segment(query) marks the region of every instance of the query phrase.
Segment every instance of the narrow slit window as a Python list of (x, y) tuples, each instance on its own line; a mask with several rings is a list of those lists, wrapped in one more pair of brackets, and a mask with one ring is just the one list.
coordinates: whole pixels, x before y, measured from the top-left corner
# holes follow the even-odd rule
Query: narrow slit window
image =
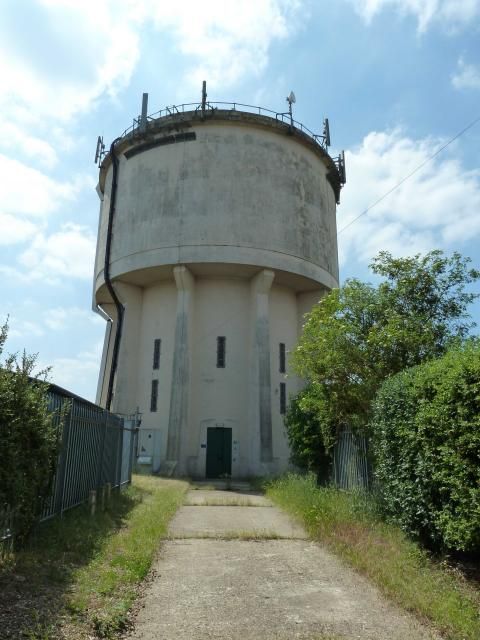
[(283, 383), (280, 383), (280, 414), (284, 415), (286, 412), (286, 383), (281, 382)]
[(279, 372), (282, 373), (286, 373), (286, 352), (285, 343), (279, 343)]
[(154, 341), (153, 362), (153, 369), (158, 371), (160, 364), (161, 344), (161, 340), (159, 339), (155, 339)]
[(226, 356), (226, 338), (223, 336), (219, 336), (217, 339), (217, 365), (216, 363), (217, 368), (225, 368)]
[(156, 412), (157, 410), (158, 396), (158, 380), (152, 380), (151, 389), (151, 398), (150, 411), (152, 412)]

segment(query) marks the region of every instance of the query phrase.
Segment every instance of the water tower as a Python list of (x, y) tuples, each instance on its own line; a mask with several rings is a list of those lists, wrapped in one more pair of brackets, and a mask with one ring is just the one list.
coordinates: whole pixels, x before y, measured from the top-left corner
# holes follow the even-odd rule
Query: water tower
[(284, 427), (284, 415), (289, 395), (297, 392), (302, 384), (289, 370), (288, 353), (297, 343), (304, 314), (331, 288), (339, 285), (335, 212), (345, 175), (343, 154), (334, 159), (328, 154), (329, 134), (327, 119), (322, 135), (315, 135), (292, 118), (293, 93), (288, 97), (288, 112), (278, 113), (241, 104), (208, 102), (204, 85), (201, 103), (171, 107), (147, 117), (147, 93), (143, 97), (142, 112), (130, 129), (112, 143), (107, 154), (100, 138), (96, 151), (100, 167), (98, 190), (101, 202), (94, 284), (94, 304), (108, 319), (96, 401), (118, 413), (142, 412), (139, 453), (152, 472), (195, 477), (244, 477), (281, 472), (289, 467), (289, 450)]

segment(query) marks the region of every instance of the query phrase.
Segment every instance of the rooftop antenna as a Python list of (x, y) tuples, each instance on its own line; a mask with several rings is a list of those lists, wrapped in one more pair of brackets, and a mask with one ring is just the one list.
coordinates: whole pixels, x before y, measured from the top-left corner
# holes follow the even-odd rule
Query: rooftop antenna
[(103, 142), (103, 136), (98, 136), (94, 161), (97, 166), (101, 163), (103, 156), (105, 152), (105, 145)]
[(343, 186), (346, 182), (346, 171), (345, 158), (345, 154), (344, 150), (342, 150), (338, 158), (338, 166), (340, 177), (341, 183)]
[(328, 118), (325, 118), (324, 121), (323, 135), (325, 147), (329, 147), (331, 144), (329, 122)]
[(296, 104), (296, 99), (295, 95), (293, 91), (291, 91), (289, 95), (286, 99), (289, 105), (290, 125), (291, 131), (293, 128), (293, 117), (292, 106), (295, 102)]
[(139, 129), (142, 133), (146, 131), (147, 123), (148, 100), (148, 93), (143, 93), (142, 96), (142, 106), (140, 120)]
[(202, 84), (202, 107), (201, 105), (202, 111), (202, 117), (205, 117), (205, 113), (207, 97), (206, 83), (205, 79)]

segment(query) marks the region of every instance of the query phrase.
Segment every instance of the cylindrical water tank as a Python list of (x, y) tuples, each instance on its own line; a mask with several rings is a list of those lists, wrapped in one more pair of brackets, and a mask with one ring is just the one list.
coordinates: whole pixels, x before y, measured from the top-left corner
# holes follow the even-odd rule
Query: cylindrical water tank
[[(300, 381), (288, 374), (288, 351), (295, 347), (304, 315), (324, 292), (338, 285), (338, 270), (335, 211), (342, 179), (335, 162), (312, 136), (270, 116), (231, 109), (196, 110), (170, 114), (149, 121), (144, 131), (137, 129), (119, 139), (100, 167), (99, 191), (101, 202), (93, 300), (114, 319), (107, 329), (97, 400), (105, 404), (109, 385), (114, 392), (112, 409), (125, 413), (141, 410), (143, 426), (157, 437), (142, 440), (142, 456), (152, 456), (153, 471), (196, 476), (247, 476), (287, 469), (289, 455), (283, 422), (288, 395), (299, 390)], [(110, 288), (124, 309), (116, 369), (111, 370), (118, 319)], [(111, 287), (106, 286), (104, 269), (106, 256)]]

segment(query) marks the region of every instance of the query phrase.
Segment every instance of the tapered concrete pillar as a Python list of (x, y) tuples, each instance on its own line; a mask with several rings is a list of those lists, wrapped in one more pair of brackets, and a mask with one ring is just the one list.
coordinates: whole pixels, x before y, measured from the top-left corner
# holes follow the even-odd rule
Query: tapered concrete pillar
[(269, 296), (274, 277), (274, 272), (269, 270), (262, 270), (251, 281), (251, 342), (250, 387), (250, 415), (252, 436), (252, 461), (258, 460), (258, 465), (250, 471), (254, 474), (261, 473), (267, 470), (261, 465), (271, 463), (273, 459), (272, 424), (271, 389), (270, 352), (269, 303)]
[(103, 304), (102, 309), (111, 319), (106, 325), (99, 377), (97, 386), (96, 403), (104, 408), (106, 405), (108, 385), (108, 378), (110, 371), (112, 359), (113, 345), (116, 328), (116, 315), (115, 306), (112, 304)]
[(193, 301), (195, 281), (188, 269), (184, 265), (175, 266), (173, 270), (177, 291), (177, 304), (174, 355), (172, 371), (171, 399), (168, 429), (167, 452), (165, 467), (165, 472), (169, 475), (182, 475), (187, 471), (184, 467), (184, 458), (181, 454), (185, 447), (183, 440), (187, 431), (189, 408), (192, 330), (193, 326)]
[[(117, 281), (114, 285), (118, 296), (124, 307), (124, 312), (122, 332), (112, 404), (112, 411), (124, 414), (131, 414), (135, 412), (137, 405), (137, 386), (135, 373), (138, 368), (139, 344), (139, 335), (138, 328), (142, 314), (143, 292), (141, 287)], [(114, 333), (112, 332), (110, 343), (113, 350)], [(116, 325), (111, 329), (116, 330)]]

